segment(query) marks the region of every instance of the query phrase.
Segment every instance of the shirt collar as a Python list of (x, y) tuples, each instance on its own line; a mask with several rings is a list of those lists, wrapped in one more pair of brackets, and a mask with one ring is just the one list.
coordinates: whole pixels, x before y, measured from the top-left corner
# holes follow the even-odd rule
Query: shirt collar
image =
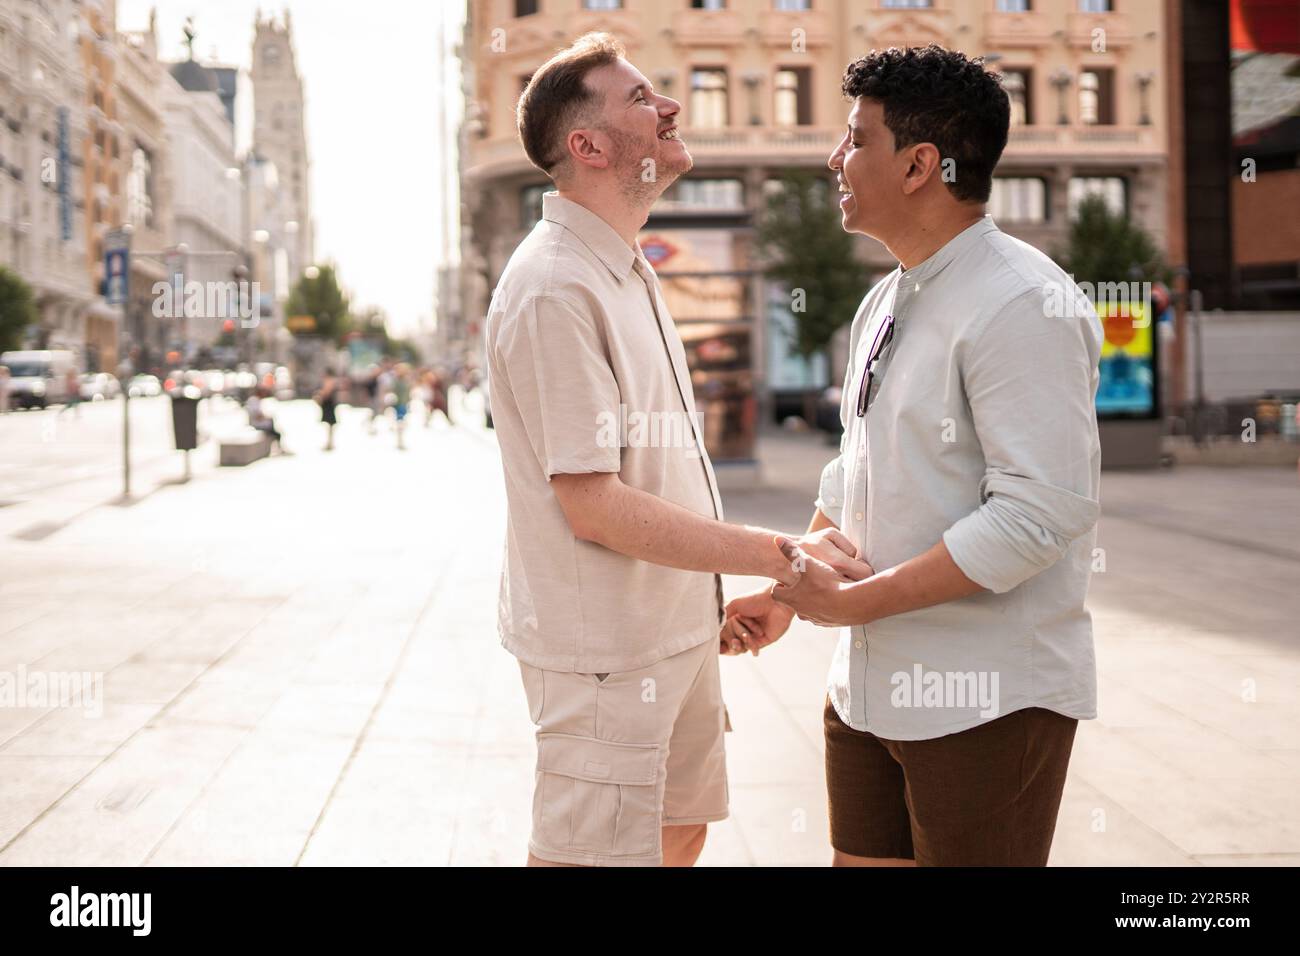
[(979, 220), (957, 234), (925, 260), (908, 270), (903, 270), (900, 263), (900, 278), (904, 281), (918, 281), (934, 277), (950, 263), (979, 242), (981, 238), (998, 229), (990, 216), (986, 215)]
[(542, 195), (542, 219), (553, 222), (569, 230), (593, 252), (620, 282), (627, 278), (635, 262), (644, 258), (638, 242), (635, 249), (627, 245), (613, 228), (599, 216), (580, 204), (563, 197), (555, 190)]

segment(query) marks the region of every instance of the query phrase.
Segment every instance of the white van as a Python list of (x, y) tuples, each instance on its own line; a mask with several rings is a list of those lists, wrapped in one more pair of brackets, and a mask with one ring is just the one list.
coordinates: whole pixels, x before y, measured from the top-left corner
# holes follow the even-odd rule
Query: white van
[(58, 404), (67, 401), (69, 373), (77, 368), (73, 352), (62, 350), (28, 350), (24, 351), (11, 351), (0, 354), (0, 364), (8, 368), (10, 374), (9, 391), (9, 402), (11, 407), (36, 407), (45, 408), (49, 403)]

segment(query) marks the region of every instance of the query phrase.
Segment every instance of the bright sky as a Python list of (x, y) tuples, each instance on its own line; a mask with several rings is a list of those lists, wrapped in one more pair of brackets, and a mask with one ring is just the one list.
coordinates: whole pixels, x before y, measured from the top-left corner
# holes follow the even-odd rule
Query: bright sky
[[(458, 36), (461, 4), (442, 1), (413, 3), (403, 0), (281, 0), (274, 6), (260, 0), (118, 0), (118, 29), (132, 31), (147, 29), (150, 7), (157, 7), (159, 52), (164, 61), (184, 59), (183, 23), (192, 16), (196, 33), (195, 56), (201, 62), (249, 68), (256, 15), (290, 10), (296, 60), (304, 85), (317, 261), (334, 260), (356, 307), (378, 305), (388, 313), (390, 332), (409, 333), (432, 312), (435, 265), (443, 254), (439, 223), (446, 192), (438, 130), (440, 99), (459, 114), (458, 94), (434, 75), (439, 15), (448, 18), (450, 37)], [(251, 84), (244, 78), (237, 99), (240, 149), (251, 139)]]

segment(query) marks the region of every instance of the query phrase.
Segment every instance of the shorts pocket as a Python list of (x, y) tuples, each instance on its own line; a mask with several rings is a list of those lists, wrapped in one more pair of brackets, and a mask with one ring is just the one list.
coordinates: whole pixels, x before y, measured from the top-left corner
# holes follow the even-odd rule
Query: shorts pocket
[(538, 754), (535, 820), (539, 842), (553, 849), (617, 856), (647, 856), (658, 852), (661, 811), (656, 795), (660, 752), (659, 745), (622, 743), (564, 734), (538, 733)]

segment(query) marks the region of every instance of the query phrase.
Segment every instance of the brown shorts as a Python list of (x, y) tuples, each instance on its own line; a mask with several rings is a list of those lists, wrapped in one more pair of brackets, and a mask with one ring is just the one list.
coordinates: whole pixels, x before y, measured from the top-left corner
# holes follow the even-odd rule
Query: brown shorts
[(870, 858), (914, 859), (918, 865), (975, 866), (1044, 866), (1047, 861), (1078, 720), (1041, 708), (1022, 709), (961, 732), (927, 740), (893, 741), (851, 728), (840, 719), (828, 697), (824, 714), (826, 770), (832, 847), (843, 853)]

